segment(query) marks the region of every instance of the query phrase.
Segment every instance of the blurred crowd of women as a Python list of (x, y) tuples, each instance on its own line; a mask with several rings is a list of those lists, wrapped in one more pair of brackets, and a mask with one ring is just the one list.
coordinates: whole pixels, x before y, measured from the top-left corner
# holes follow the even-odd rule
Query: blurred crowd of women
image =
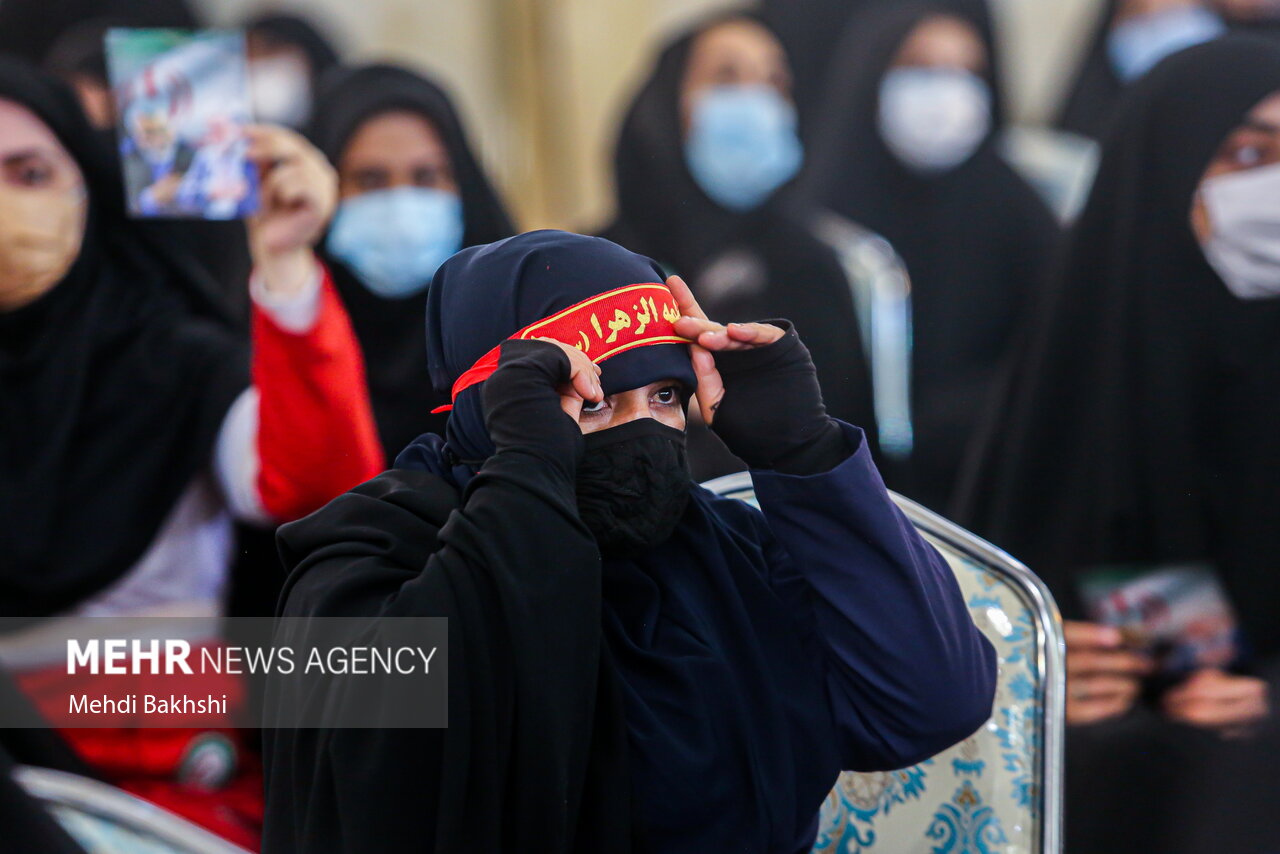
[[(684, 276), (711, 317), (792, 320), (811, 348), (830, 413), (865, 427), (889, 486), (988, 538), (1029, 565), (1048, 583), (1068, 621), (1068, 852), (1274, 851), (1280, 734), (1270, 717), (1272, 686), (1280, 683), (1280, 559), (1280, 4), (1266, 0), (1107, 0), (1049, 139), (1050, 169), (1020, 146), (1008, 123), (996, 30), (984, 0), (778, 0), (705, 19), (658, 50), (616, 133), (614, 221), (582, 224)], [(417, 435), (443, 427), (426, 365), (425, 298), (434, 270), (452, 253), (517, 231), (442, 83), (400, 66), (350, 64), (310, 22), (276, 13), (246, 22), (254, 114), (251, 151), (262, 177), (263, 211), (246, 222), (128, 220), (110, 140), (115, 119), (101, 41), (108, 26), (198, 25), (182, 3), (12, 2), (0, 3), (0, 581), (0, 616), (25, 618), (160, 613), (271, 615), (281, 579), (269, 532), (385, 468)], [(43, 738), (0, 739), (0, 761), (56, 761), (130, 788), (251, 848), (262, 816), (253, 743), (231, 718), (218, 736), (233, 747), (222, 766), (188, 761), (209, 731), (69, 731), (57, 751)], [(1104, 566), (1154, 567), (1206, 564), (1226, 588), (1243, 639), (1233, 660), (1168, 679), (1115, 629), (1088, 621), (1078, 592), (1081, 574)], [(696, 479), (742, 469), (708, 431), (690, 427)], [(1077, 204), (1062, 203), (1081, 151), (1097, 166)], [(7, 675), (39, 709), (40, 672)]]

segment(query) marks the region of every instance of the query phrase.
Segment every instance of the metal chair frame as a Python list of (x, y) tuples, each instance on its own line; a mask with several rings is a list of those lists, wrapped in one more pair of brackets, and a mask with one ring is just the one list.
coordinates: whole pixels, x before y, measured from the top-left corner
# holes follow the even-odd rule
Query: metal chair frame
[(134, 833), (157, 840), (161, 844), (183, 854), (249, 854), (245, 850), (157, 806), (110, 785), (67, 772), (28, 766), (20, 766), (13, 771), (16, 782), (30, 795), (47, 808), (63, 807), (82, 814), (93, 816)]

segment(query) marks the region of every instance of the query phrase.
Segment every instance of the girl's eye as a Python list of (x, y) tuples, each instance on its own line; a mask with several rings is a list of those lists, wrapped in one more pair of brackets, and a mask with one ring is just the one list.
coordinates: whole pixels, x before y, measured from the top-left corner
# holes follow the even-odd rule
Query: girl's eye
[(1259, 147), (1254, 145), (1246, 145), (1236, 150), (1234, 159), (1238, 165), (1250, 167), (1257, 165), (1263, 159), (1263, 155)]
[(679, 402), (679, 390), (675, 387), (671, 386), (662, 389), (657, 392), (654, 397), (660, 404), (667, 405), (675, 404)]
[(37, 157), (28, 156), (14, 159), (5, 163), (5, 178), (11, 185), (27, 188), (38, 188), (48, 186), (53, 182), (55, 175), (52, 166)]
[(712, 77), (713, 81), (718, 85), (732, 85), (739, 82), (739, 76), (738, 69), (731, 63), (725, 63), (717, 67)]
[(594, 413), (603, 411), (607, 405), (607, 399), (603, 399), (593, 403), (588, 401), (584, 401), (582, 409), (583, 413)]
[(441, 171), (433, 167), (421, 167), (414, 170), (413, 177), (414, 185), (418, 187), (433, 188), (442, 183), (442, 177)]
[(29, 186), (41, 186), (50, 182), (52, 178), (51, 170), (38, 165), (32, 165), (21, 170), (19, 174), (20, 180), (25, 184)]
[(385, 171), (379, 170), (363, 170), (355, 173), (353, 177), (353, 182), (360, 191), (371, 191), (386, 188), (389, 184), (389, 177)]
[(429, 188), (439, 187), (447, 182), (452, 176), (450, 169), (446, 166), (429, 165), (416, 167), (413, 171), (413, 182), (415, 186)]

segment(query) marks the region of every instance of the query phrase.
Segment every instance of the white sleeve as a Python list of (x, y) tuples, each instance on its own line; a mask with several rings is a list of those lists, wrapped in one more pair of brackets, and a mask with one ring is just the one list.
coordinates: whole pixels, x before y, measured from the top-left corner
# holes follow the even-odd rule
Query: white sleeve
[(296, 294), (281, 295), (268, 291), (260, 276), (255, 272), (250, 279), (250, 295), (254, 304), (268, 314), (276, 324), (286, 331), (296, 335), (306, 334), (316, 325), (321, 305), (321, 285), (323, 277), (321, 267), (317, 261), (307, 282)]
[(267, 526), (275, 522), (263, 506), (258, 490), (257, 483), (260, 466), (257, 448), (257, 438), (259, 407), (259, 394), (257, 388), (251, 386), (239, 395), (230, 408), (222, 423), (217, 439), (214, 456), (214, 471), (219, 486), (233, 515), (241, 521)]

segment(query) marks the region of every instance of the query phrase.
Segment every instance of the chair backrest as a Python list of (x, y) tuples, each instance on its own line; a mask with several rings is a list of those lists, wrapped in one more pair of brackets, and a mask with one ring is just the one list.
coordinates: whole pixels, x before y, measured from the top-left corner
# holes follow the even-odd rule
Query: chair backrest
[(107, 784), (66, 772), (27, 766), (15, 768), (14, 779), (30, 795), (44, 806), (58, 823), (87, 854), (249, 854), (245, 850), (157, 806)]
[(809, 222), (811, 232), (832, 250), (845, 276), (858, 322), (860, 343), (870, 372), (875, 419), (881, 453), (891, 459), (904, 459), (910, 455), (914, 442), (911, 402), (912, 370), (912, 324), (911, 280), (906, 265), (891, 244), (882, 236), (830, 211), (820, 211)]
[[(893, 498), (919, 531), (942, 554), (955, 573), (975, 622), (996, 648), (999, 660), (998, 684), (993, 716), (976, 734), (940, 754), (913, 767), (893, 772), (843, 773), (822, 806), (814, 851), (835, 854), (964, 854), (999, 850), (1003, 854), (1056, 854), (1061, 848), (1065, 651), (1061, 622), (1055, 603), (1042, 582), (1014, 558), (910, 500), (895, 494)], [(754, 489), (748, 473), (738, 473), (703, 484), (719, 494), (755, 503)]]

